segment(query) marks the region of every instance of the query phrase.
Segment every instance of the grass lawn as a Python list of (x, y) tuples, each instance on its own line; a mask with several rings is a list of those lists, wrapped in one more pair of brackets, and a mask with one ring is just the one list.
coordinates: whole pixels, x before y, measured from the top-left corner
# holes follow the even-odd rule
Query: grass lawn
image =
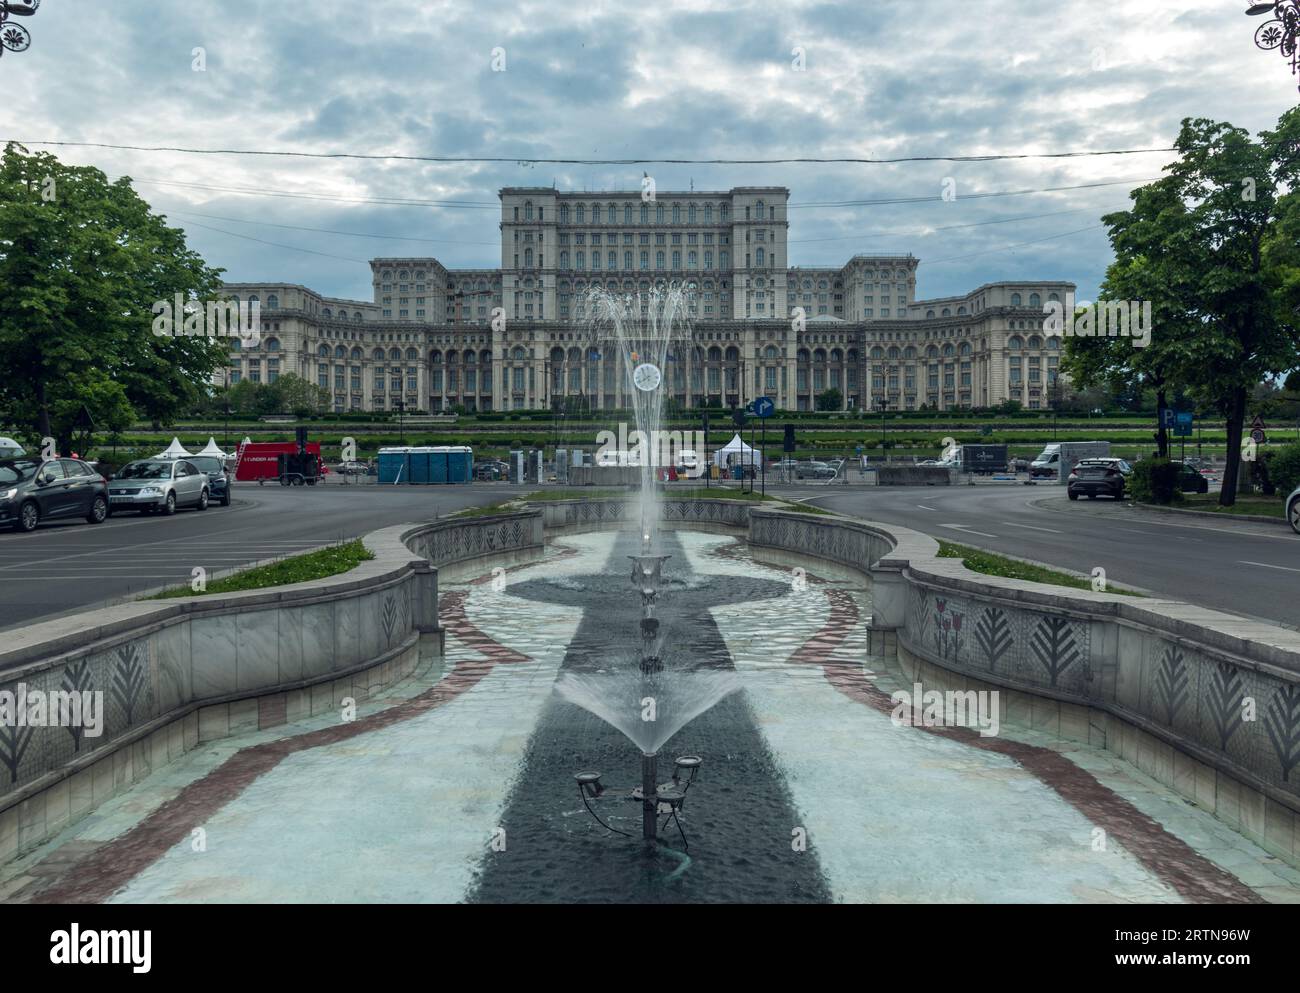
[[(965, 567), (977, 573), (1078, 589), (1091, 590), (1091, 581), (1065, 573), (1026, 563), (971, 547), (940, 540), (940, 557), (962, 559)], [(1142, 594), (1107, 584), (1106, 592), (1140, 597)]]
[(162, 599), (244, 591), (291, 584), (323, 578), (347, 572), (363, 561), (373, 559), (373, 555), (359, 539), (246, 570), (209, 583), (204, 590), (195, 592), (189, 585), (167, 590), (146, 599)]
[(1212, 512), (1230, 515), (1245, 515), (1274, 517), (1284, 519), (1283, 495), (1268, 497), (1250, 494), (1239, 494), (1233, 506), (1225, 507), (1218, 504), (1218, 494), (1184, 494), (1184, 501), (1177, 506), (1183, 509)]

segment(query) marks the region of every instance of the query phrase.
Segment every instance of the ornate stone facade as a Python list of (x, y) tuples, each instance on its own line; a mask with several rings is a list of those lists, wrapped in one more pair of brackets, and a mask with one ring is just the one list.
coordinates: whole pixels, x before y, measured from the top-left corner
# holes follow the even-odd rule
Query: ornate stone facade
[(231, 356), (230, 378), (268, 382), (289, 371), (330, 390), (335, 410), (430, 410), (546, 409), (561, 401), (592, 409), (626, 408), (630, 386), (613, 347), (590, 326), (583, 297), (594, 286), (634, 294), (661, 280), (678, 280), (695, 289), (690, 308), (693, 346), (680, 355), (665, 379), (669, 394), (684, 406), (742, 405), (759, 396), (772, 396), (783, 410), (813, 410), (821, 393), (838, 389), (841, 409), (897, 409), (982, 407), (1018, 399), (1026, 408), (1044, 408), (1057, 370), (1060, 340), (1042, 333), (1043, 304), (1075, 289), (1069, 282), (992, 282), (958, 297), (916, 300), (917, 257), (857, 255), (840, 268), (790, 267), (787, 248), (789, 190), (782, 187), (742, 187), (724, 191), (665, 192), (643, 201), (641, 192), (572, 193), (546, 188), (506, 188), (500, 192), (501, 269), (450, 270), (433, 257), (372, 259), (373, 301), (335, 300), (293, 283), (227, 284), (231, 296), (261, 303), (264, 337), (258, 348)]

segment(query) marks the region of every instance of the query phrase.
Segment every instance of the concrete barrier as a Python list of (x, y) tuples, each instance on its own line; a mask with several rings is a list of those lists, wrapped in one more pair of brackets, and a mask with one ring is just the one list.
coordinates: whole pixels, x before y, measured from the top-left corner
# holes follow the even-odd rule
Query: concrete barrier
[(952, 485), (952, 471), (942, 466), (896, 465), (880, 465), (876, 467), (877, 477), (877, 485), (921, 486)]
[(201, 743), (340, 710), (345, 698), (361, 700), (424, 667), (441, 664), (443, 635), (437, 621), (438, 564), (448, 572), (534, 556), (542, 552), (542, 513), (534, 512), (390, 527), (363, 538), (374, 557), (342, 575), (257, 591), (131, 603), (76, 614), (8, 632), (0, 656), (0, 693), (88, 693), (103, 700), (101, 733), (91, 737), (84, 727), (0, 725), (0, 863), (41, 843), (115, 794)]

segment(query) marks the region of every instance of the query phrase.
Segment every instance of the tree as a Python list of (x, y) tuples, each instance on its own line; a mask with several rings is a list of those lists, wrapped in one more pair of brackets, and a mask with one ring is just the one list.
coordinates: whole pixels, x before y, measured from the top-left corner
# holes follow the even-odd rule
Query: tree
[(283, 373), (269, 388), (273, 395), (279, 412), (291, 413), (301, 418), (321, 413), (326, 410), (330, 401), (329, 391), (314, 384), (294, 373)]
[(843, 399), (841, 391), (835, 388), (830, 388), (818, 394), (816, 398), (816, 409), (819, 411), (838, 411), (842, 407)]
[(1225, 419), (1229, 454), (1219, 503), (1233, 505), (1240, 471), (1240, 450), (1248, 398), (1257, 383), (1286, 374), (1300, 365), (1300, 335), (1296, 320), (1300, 299), (1300, 152), (1300, 107), (1284, 113), (1276, 130), (1262, 132), (1257, 140), (1230, 124), (1200, 119), (1185, 119), (1176, 143), (1179, 156), (1163, 179), (1132, 192), (1133, 208), (1104, 217), (1116, 255), (1103, 284), (1103, 299), (1152, 302), (1152, 329), (1149, 347), (1136, 349), (1126, 338), (1072, 338), (1067, 342), (1071, 370), (1131, 387), (1136, 380), (1155, 389), (1161, 402), (1170, 386), (1184, 387), (1190, 396)]
[(123, 399), (153, 422), (167, 421), (192, 405), (207, 388), (212, 372), (225, 362), (226, 342), (202, 336), (157, 336), (153, 332), (155, 302), (171, 302), (179, 292), (186, 301), (216, 300), (221, 275), (185, 246), (184, 231), (167, 226), (135, 193), (127, 177), (111, 183), (99, 169), (65, 165), (49, 153), (32, 153), (11, 142), (0, 159), (0, 407), (12, 413), (19, 428), (55, 438), (62, 452), (71, 442), (70, 425), (59, 412), (85, 404), (93, 417), (103, 421)]

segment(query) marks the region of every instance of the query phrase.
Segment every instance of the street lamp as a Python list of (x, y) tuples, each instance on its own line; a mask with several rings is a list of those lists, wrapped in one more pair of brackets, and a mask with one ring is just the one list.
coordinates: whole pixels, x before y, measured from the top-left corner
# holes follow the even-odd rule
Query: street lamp
[(875, 402), (879, 407), (881, 415), (881, 436), (882, 462), (887, 460), (885, 454), (886, 432), (885, 417), (889, 402), (887, 396), (878, 396)]
[(404, 410), (405, 404), (404, 400), (400, 398), (395, 398), (393, 403), (399, 414), (399, 444), (404, 446), (405, 442), (404, 437)]
[(1249, 17), (1269, 13), (1275, 15), (1256, 29), (1254, 37), (1255, 43), (1262, 50), (1280, 49), (1282, 56), (1290, 60), (1293, 74), (1300, 74), (1300, 54), (1297, 50), (1297, 41), (1300, 34), (1300, 0), (1277, 0), (1277, 2), (1252, 4), (1245, 12)]
[(26, 17), (35, 14), (41, 0), (0, 0), (0, 56), (5, 49), (15, 52), (25, 51), (31, 44), (30, 34), (25, 27), (8, 21), (11, 15)]

